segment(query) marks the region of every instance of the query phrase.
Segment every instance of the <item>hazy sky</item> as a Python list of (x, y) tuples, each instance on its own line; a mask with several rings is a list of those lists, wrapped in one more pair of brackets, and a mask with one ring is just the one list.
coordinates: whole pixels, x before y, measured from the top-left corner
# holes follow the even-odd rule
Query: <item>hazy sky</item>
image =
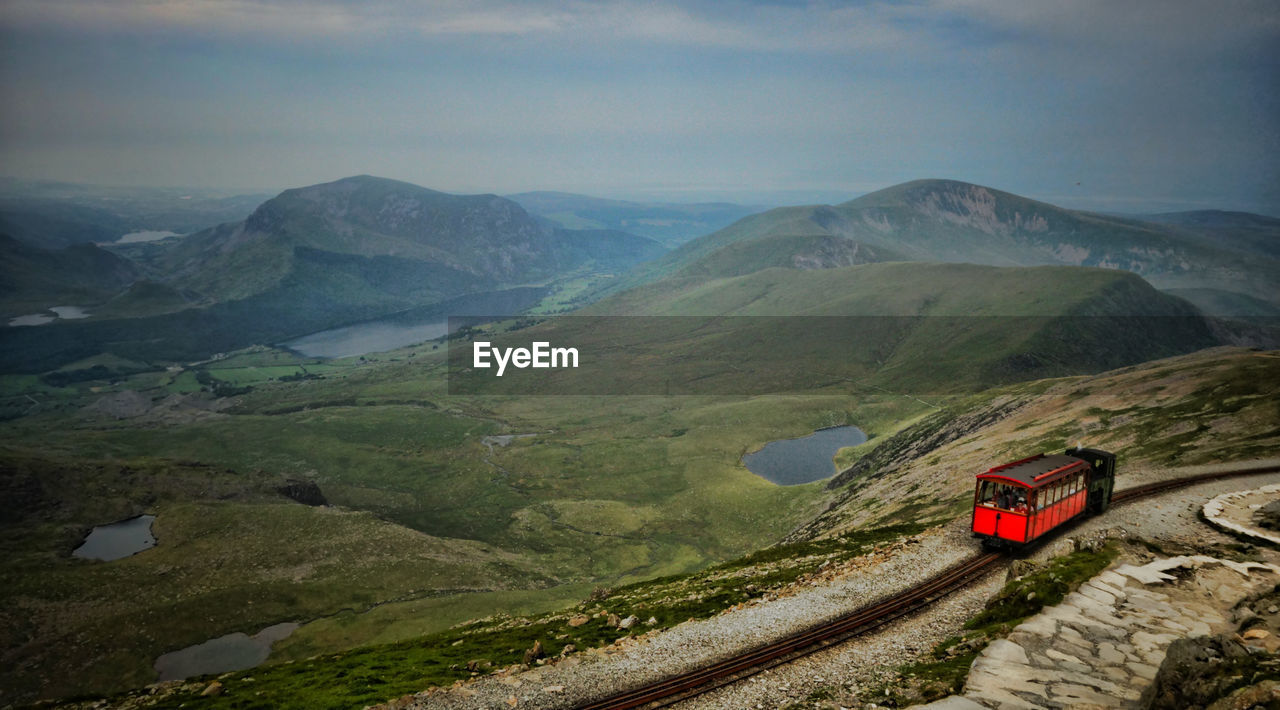
[(1067, 205), (1122, 211), (1216, 207), (1280, 213), (1280, 6), (1275, 0), (1184, 2), (1176, 0), (921, 0), (917, 2), (605, 2), (150, 0), (0, 0), (0, 175), (100, 183), (281, 189), (367, 172), (458, 193), (554, 189), (613, 196), (765, 202), (835, 201), (917, 177), (946, 177), (972, 181)]

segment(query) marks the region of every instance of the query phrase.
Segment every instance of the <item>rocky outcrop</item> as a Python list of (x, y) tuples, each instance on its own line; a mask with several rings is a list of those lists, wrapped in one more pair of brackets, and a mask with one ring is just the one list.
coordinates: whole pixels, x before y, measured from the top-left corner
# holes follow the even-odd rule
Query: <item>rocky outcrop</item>
[[(1261, 673), (1275, 676), (1280, 660), (1271, 654), (1254, 655), (1233, 633), (1213, 636), (1179, 639), (1169, 646), (1165, 660), (1139, 706), (1151, 710), (1198, 710), (1202, 708), (1234, 707), (1251, 708), (1256, 704), (1275, 708), (1280, 702), (1280, 685), (1272, 679), (1262, 688), (1253, 688), (1247, 680)], [(1237, 705), (1234, 700), (1243, 699), (1250, 689), (1248, 696), (1251, 704)], [(1255, 695), (1263, 696), (1258, 703)]]
[(1280, 530), (1280, 500), (1276, 500), (1262, 506), (1255, 515), (1255, 518), (1261, 527), (1271, 530)]
[[(1220, 633), (1234, 629), (1231, 608), (1242, 600), (1272, 586), (1280, 576), (1280, 567), (1258, 563), (1241, 563), (1198, 555), (1161, 559), (1139, 566), (1124, 564), (1098, 575), (1063, 600), (1019, 625), (1007, 638), (991, 642), (972, 664), (963, 692), (964, 701), (986, 708), (1139, 707), (1144, 699), (1168, 696), (1176, 698), (1177, 669), (1169, 671), (1167, 684), (1154, 688), (1161, 667), (1179, 639)], [(1179, 668), (1204, 654), (1194, 646), (1183, 646), (1170, 663)], [(1243, 647), (1217, 650), (1218, 656), (1248, 654)], [(949, 704), (925, 707), (961, 707), (954, 698)]]
[(323, 506), (328, 505), (328, 501), (322, 493), (319, 487), (315, 482), (297, 479), (288, 479), (285, 485), (275, 488), (278, 493), (297, 502), (311, 506)]
[(524, 665), (531, 665), (540, 659), (545, 658), (545, 650), (541, 641), (537, 639), (531, 648), (525, 650), (523, 661)]
[(1238, 627), (1235, 631), (1217, 635), (1179, 639), (1171, 644), (1156, 677), (1143, 696), (1142, 707), (1151, 710), (1242, 710), (1257, 707), (1280, 707), (1280, 632), (1280, 591), (1273, 590), (1267, 594), (1242, 602), (1232, 612)]
[(892, 436), (852, 466), (841, 472), (828, 483), (827, 489), (841, 488), (861, 477), (880, 477), (888, 474), (950, 442), (955, 441), (1010, 416), (1027, 402), (1014, 398), (999, 398), (987, 406), (961, 414), (945, 411), (934, 414), (921, 423)]

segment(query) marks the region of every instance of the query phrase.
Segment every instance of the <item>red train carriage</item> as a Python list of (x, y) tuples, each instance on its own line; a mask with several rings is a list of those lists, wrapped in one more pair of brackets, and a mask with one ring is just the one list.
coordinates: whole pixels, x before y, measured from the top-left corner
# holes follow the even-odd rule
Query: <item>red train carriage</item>
[(977, 475), (972, 531), (992, 545), (1028, 544), (1066, 522), (1088, 513), (1100, 513), (1108, 506), (1114, 485), (1115, 455), (1104, 451), (1079, 448), (1058, 455), (1041, 454), (993, 468)]

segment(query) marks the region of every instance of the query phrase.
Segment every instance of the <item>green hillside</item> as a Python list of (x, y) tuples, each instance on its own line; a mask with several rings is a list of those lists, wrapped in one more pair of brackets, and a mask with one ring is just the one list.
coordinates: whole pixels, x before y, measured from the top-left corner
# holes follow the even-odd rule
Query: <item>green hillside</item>
[[(368, 176), (357, 176), (330, 183), (289, 190), (266, 202), (242, 223), (228, 224), (187, 237), (156, 257), (150, 267), (162, 278), (214, 301), (243, 298), (268, 290), (291, 272), (298, 249), (365, 258), (388, 257), (427, 265), (434, 271), (421, 274), (422, 281), (433, 282), (442, 268), (472, 277), (471, 290), (483, 284), (492, 287), (544, 280), (599, 260), (615, 265), (654, 257), (663, 250), (649, 239), (615, 232), (565, 233), (546, 228), (515, 203), (493, 195), (451, 195), (402, 182)], [(440, 292), (453, 296), (466, 290), (442, 284)]]
[(96, 303), (106, 300), (138, 278), (139, 270), (134, 263), (91, 244), (79, 244), (59, 249), (42, 249), (0, 234), (0, 316), (13, 316), (46, 310), (49, 306)]
[(756, 394), (834, 388), (869, 392), (881, 388), (920, 392), (948, 392), (1032, 378), (1094, 372), (1219, 344), (1207, 321), (1187, 302), (1161, 293), (1135, 275), (1120, 271), (1071, 267), (1004, 267), (896, 262), (809, 271), (775, 268), (726, 279), (669, 279), (606, 299), (569, 317), (554, 319), (521, 331), (485, 335), (499, 347), (542, 341), (577, 348), (583, 357), (579, 369), (511, 371), (499, 380), (489, 371), (469, 368), (470, 349), (456, 346), (451, 391), (498, 393)]
[(1280, 293), (1280, 267), (1272, 250), (1262, 248), (1260, 238), (1216, 241), (1182, 227), (1069, 210), (985, 187), (950, 180), (919, 180), (891, 187), (841, 204), (779, 208), (748, 217), (720, 231), (687, 244), (635, 272), (614, 292), (673, 275), (716, 273), (715, 265), (744, 245), (760, 258), (737, 267), (738, 274), (791, 261), (805, 269), (826, 266), (815, 245), (829, 249), (834, 241), (867, 251), (865, 262), (895, 258), (917, 261), (964, 262), (1003, 266), (1050, 265), (1091, 266), (1135, 272), (1159, 288), (1219, 289), (1274, 302)]

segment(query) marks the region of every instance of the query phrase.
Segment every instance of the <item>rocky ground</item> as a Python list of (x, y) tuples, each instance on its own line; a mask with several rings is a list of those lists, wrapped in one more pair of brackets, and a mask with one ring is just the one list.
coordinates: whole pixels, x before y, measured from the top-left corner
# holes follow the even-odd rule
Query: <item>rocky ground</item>
[[(872, 554), (830, 567), (800, 584), (764, 600), (734, 608), (712, 619), (682, 624), (665, 632), (655, 632), (612, 647), (574, 654), (563, 660), (521, 672), (517, 669), (400, 699), (389, 706), (418, 708), (567, 707), (627, 686), (637, 685), (719, 659), (894, 594), (976, 551), (976, 544), (968, 535), (964, 518)], [(892, 624), (878, 632), (681, 703), (682, 708), (847, 707), (875, 702), (870, 694), (893, 682), (901, 665), (923, 658), (937, 642), (955, 634), (1005, 581), (1005, 574), (994, 573), (918, 615)], [(1203, 484), (1112, 509), (1104, 516), (1087, 521), (1072, 532), (1073, 537), (1094, 536), (1137, 537), (1181, 550), (1232, 544), (1235, 540), (1206, 526), (1196, 515), (1205, 501), (1223, 492), (1280, 482), (1280, 473)], [(1137, 485), (1150, 479), (1206, 472), (1214, 466), (1174, 471), (1126, 471), (1125, 485)], [(1053, 555), (1053, 546), (1042, 547), (1035, 556)]]
[[(971, 665), (962, 697), (972, 703), (972, 707), (1011, 710), (1088, 706), (1101, 707), (1146, 707), (1142, 701), (1154, 682), (1171, 644), (1184, 637), (1200, 637), (1232, 631), (1236, 625), (1233, 609), (1240, 602), (1273, 588), (1280, 579), (1280, 566), (1268, 563), (1236, 562), (1203, 555), (1161, 557), (1141, 565), (1123, 562), (1083, 584), (1063, 601), (1020, 624), (1007, 638), (992, 641)], [(958, 707), (954, 698), (929, 705), (934, 708)]]
[(1276, 531), (1280, 523), (1280, 485), (1272, 485), (1250, 490), (1230, 492), (1217, 496), (1205, 504), (1203, 510), (1206, 520), (1211, 524), (1227, 532), (1266, 543), (1280, 545), (1280, 532)]

